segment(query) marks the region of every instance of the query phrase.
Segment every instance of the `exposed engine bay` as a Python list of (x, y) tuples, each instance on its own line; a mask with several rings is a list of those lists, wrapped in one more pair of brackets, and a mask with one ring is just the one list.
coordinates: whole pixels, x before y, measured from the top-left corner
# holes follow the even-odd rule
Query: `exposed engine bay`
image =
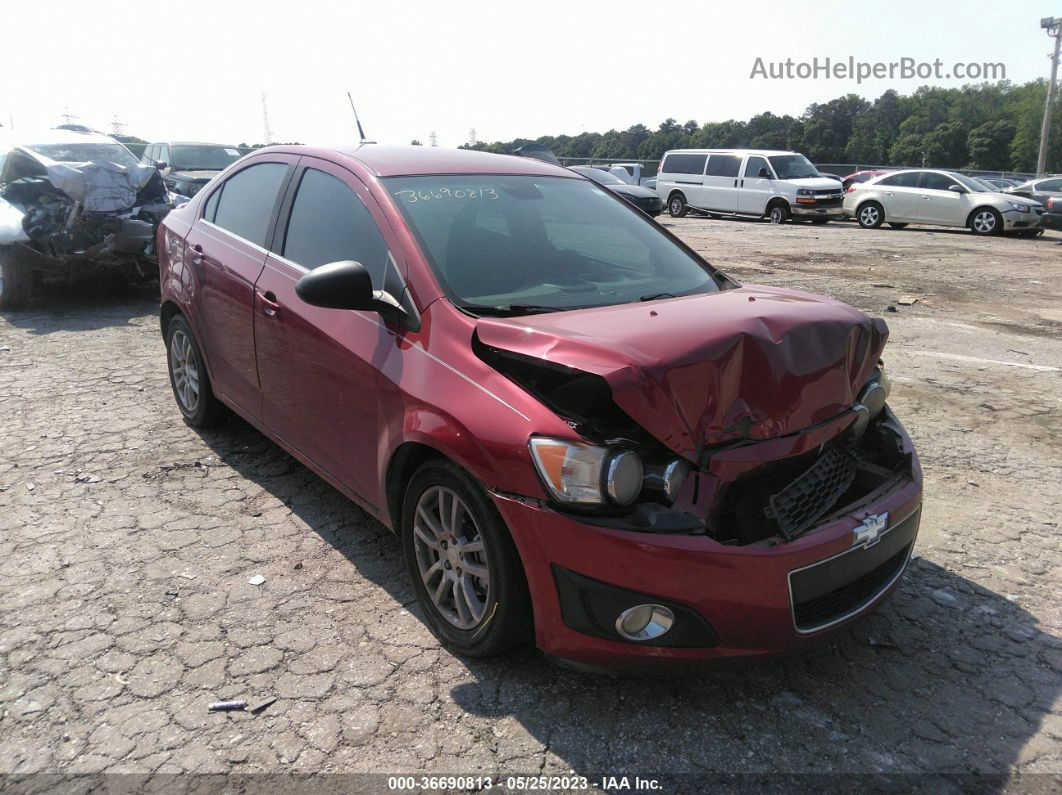
[(123, 166), (102, 159), (83, 163), (62, 163), (54, 161), (25, 147), (16, 147), (6, 154), (0, 174), (0, 205), (3, 221), (0, 225), (0, 245), (15, 245), (31, 249), (39, 255), (34, 264), (45, 269), (78, 260), (107, 265), (132, 265), (144, 275), (154, 275), (155, 233), (164, 215), (175, 206), (175, 196), (167, 190), (158, 172), (153, 167), (138, 165)]

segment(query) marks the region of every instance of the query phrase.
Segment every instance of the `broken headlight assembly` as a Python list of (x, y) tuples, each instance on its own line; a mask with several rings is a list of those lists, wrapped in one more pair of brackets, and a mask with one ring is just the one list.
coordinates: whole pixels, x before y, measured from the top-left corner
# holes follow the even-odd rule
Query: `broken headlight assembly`
[(652, 497), (671, 503), (691, 469), (687, 463), (679, 459), (646, 466), (638, 452), (627, 447), (594, 445), (581, 442), (544, 437), (532, 437), (529, 442), (532, 459), (539, 474), (551, 495), (557, 502), (571, 506), (628, 508), (647, 490)]

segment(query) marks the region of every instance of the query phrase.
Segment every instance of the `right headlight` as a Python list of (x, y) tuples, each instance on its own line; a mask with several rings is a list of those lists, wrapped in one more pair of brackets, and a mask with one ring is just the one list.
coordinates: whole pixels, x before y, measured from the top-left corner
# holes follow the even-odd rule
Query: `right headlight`
[(641, 492), (644, 479), (644, 468), (640, 457), (632, 450), (610, 448), (567, 440), (544, 437), (532, 437), (529, 442), (532, 459), (540, 476), (554, 498), (563, 503), (577, 505), (601, 505), (611, 503), (625, 506), (633, 504)]
[(1031, 211), (1029, 205), (1021, 204), (1014, 202), (1010, 203), (1010, 207), (1014, 210), (1023, 213), (1027, 213)]

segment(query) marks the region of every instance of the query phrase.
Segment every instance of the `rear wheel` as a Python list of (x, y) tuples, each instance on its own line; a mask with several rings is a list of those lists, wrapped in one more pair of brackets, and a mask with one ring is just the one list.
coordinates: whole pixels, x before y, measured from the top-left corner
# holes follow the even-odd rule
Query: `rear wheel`
[(992, 235), (997, 234), (1002, 230), (1003, 224), (1002, 217), (995, 209), (989, 208), (980, 208), (973, 213), (969, 221), (969, 227), (972, 232), (979, 235)]
[(20, 260), (16, 252), (9, 247), (0, 248), (0, 308), (15, 308), (23, 305), (29, 301), (32, 296), (34, 284), (34, 274), (29, 264)]
[(207, 427), (225, 415), (225, 408), (214, 395), (202, 355), (189, 324), (181, 314), (177, 314), (169, 322), (166, 332), (167, 357), (170, 380), (177, 404), (186, 421), (193, 427)]
[(685, 217), (688, 211), (688, 207), (683, 194), (676, 193), (669, 198), (668, 207), (668, 211), (671, 217), (680, 218)]
[(876, 202), (867, 202), (859, 208), (857, 215), (857, 219), (861, 227), (871, 229), (876, 229), (880, 227), (884, 220), (884, 214), (882, 206)]
[(531, 605), (522, 564), (504, 521), (479, 484), (453, 463), (437, 458), (422, 465), (412, 476), (404, 498), (400, 531), (408, 569), (430, 630), (445, 643), (463, 654), (479, 658), (496, 654), (531, 639), (533, 626)]
[(898, 230), (906, 228), (908, 225), (908, 223), (890, 222), (889, 225), (891, 227)]

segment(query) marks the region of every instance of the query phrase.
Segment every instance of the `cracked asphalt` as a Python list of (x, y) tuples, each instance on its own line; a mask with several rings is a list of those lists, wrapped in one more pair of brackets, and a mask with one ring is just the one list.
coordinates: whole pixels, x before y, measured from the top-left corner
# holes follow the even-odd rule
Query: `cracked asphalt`
[[(968, 234), (919, 229), (863, 231), (848, 223), (819, 227), (666, 217), (664, 223), (738, 279), (826, 292), (888, 319), (893, 335), (885, 354), (894, 383), (892, 405), (917, 441), (926, 475), (926, 500), (916, 557), (892, 601), (812, 652), (742, 670), (709, 671), (680, 679), (619, 679), (562, 671), (528, 648), (490, 662), (465, 660), (442, 649), (421, 621), (394, 537), (240, 419), (201, 435), (185, 425), (172, 402), (156, 316), (157, 284), (134, 287), (119, 282), (48, 284), (34, 308), (0, 314), (0, 770), (9, 784), (26, 775), (319, 772), (507, 775), (575, 772), (599, 787), (603, 775), (677, 776), (688, 785), (714, 773), (977, 774), (996, 778), (939, 781), (943, 787), (1051, 791), (1062, 787), (1062, 420), (1062, 252), (1056, 240), (975, 239)], [(207, 712), (216, 699), (277, 700), (257, 714)]]

